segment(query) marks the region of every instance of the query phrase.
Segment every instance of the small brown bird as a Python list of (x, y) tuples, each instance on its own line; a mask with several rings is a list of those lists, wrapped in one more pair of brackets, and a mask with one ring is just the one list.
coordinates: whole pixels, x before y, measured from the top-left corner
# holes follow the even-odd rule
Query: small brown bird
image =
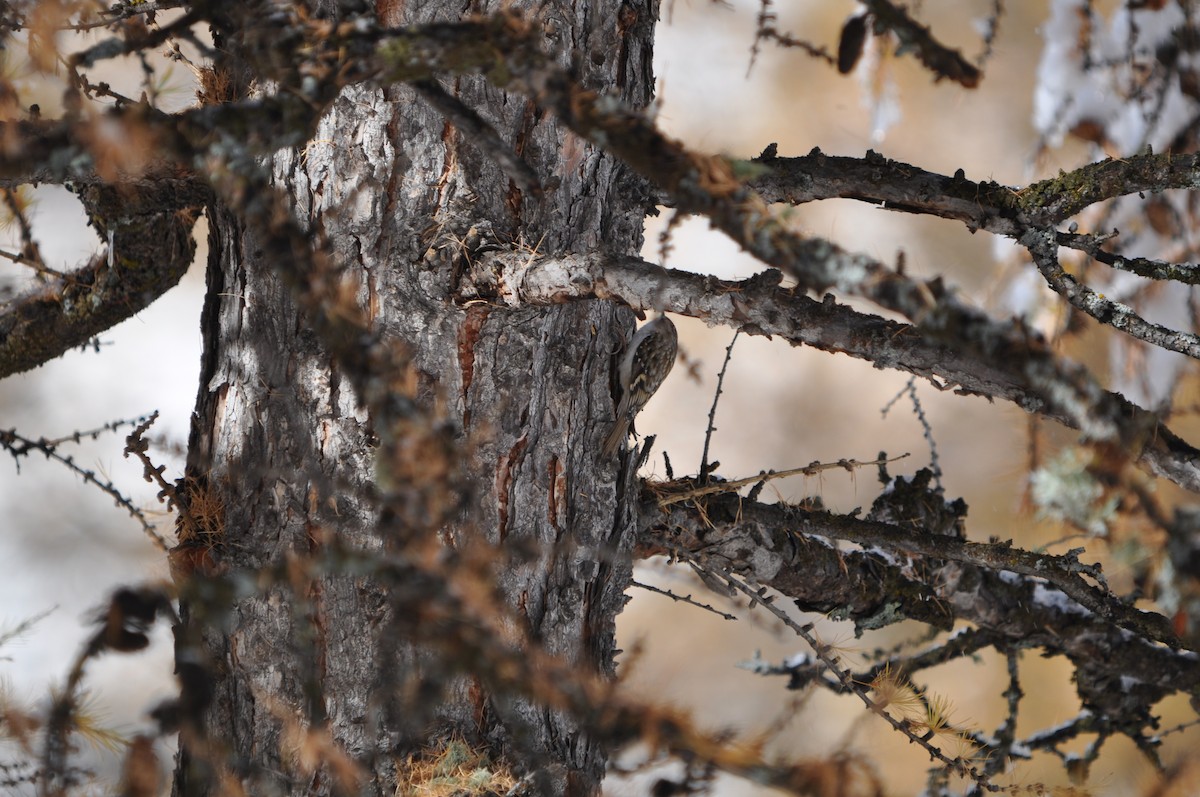
[(622, 390), (616, 413), (616, 423), (603, 444), (603, 457), (611, 457), (629, 434), (635, 417), (661, 385), (673, 367), (677, 353), (677, 330), (667, 315), (660, 315), (637, 330), (629, 342), (618, 366), (618, 379)]

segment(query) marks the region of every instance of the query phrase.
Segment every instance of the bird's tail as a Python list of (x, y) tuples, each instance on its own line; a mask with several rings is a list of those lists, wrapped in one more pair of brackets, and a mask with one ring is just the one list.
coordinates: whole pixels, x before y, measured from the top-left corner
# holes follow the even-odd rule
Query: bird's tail
[(605, 459), (613, 457), (628, 435), (629, 427), (629, 419), (622, 413), (617, 419), (612, 429), (606, 438), (602, 450), (602, 454)]

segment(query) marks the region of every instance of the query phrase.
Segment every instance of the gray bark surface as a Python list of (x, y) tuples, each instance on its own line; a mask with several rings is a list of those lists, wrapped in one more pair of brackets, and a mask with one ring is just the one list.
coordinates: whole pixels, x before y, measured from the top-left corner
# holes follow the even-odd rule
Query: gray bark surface
[[(462, 135), (410, 87), (344, 90), (304, 152), (280, 151), (274, 161), (275, 180), (293, 196), (295, 217), (326, 238), (355, 303), (410, 350), (418, 396), (457, 429), (468, 477), (453, 524), (440, 537), (457, 548), (482, 539), (500, 547), (495, 569), (500, 591), (528, 633), (548, 651), (603, 675), (613, 673), (614, 625), (629, 578), (635, 483), (625, 468), (599, 458), (599, 443), (612, 422), (611, 364), (633, 317), (613, 303), (593, 300), (538, 307), (502, 307), (462, 300), (470, 259), (481, 249), (526, 249), (555, 254), (599, 250), (635, 255), (641, 243), (646, 192), (621, 164), (571, 133), (520, 96), (507, 94), (472, 76), (442, 86), (481, 115), (533, 169), (546, 189), (539, 195), (516, 188), (495, 160)], [(394, 764), (441, 734), (459, 733), (518, 763), (518, 770), (546, 769), (558, 774), (540, 789), (580, 795), (597, 792), (605, 754), (568, 716), (521, 700), (499, 701), (470, 677), (449, 678), (445, 657), (400, 638), (387, 589), (367, 578), (335, 574), (303, 583), (276, 585), (238, 600), (226, 627), (199, 628), (214, 676), (205, 743), (240, 752), (255, 794), (323, 794), (334, 788), (328, 777), (298, 778), (284, 738), (287, 721), (326, 722), (334, 739), (373, 775), (372, 793), (393, 794)], [(374, 429), (277, 275), (271, 255), (233, 213), (211, 212), (211, 259), (204, 327), (206, 349), (190, 453), (190, 475), (211, 484), (225, 501), (225, 536), (219, 567), (254, 570), (314, 552), (331, 539), (363, 551), (387, 551), (397, 541), (380, 538), (377, 511), (367, 499), (374, 477)], [(640, 106), (651, 98), (651, 36), (657, 4), (580, 1), (548, 10), (547, 45), (571, 52), (584, 82)], [(203, 790), (186, 770), (198, 757), (185, 738), (176, 793)], [(457, 12), (430, 4), (398, 23), (453, 19)], [(433, 701), (422, 690), (441, 689)]]

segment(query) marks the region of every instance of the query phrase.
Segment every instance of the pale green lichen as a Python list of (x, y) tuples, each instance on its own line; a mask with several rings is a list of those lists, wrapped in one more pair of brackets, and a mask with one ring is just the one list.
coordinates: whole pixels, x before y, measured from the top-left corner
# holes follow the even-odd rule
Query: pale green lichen
[(1102, 535), (1106, 533), (1115, 514), (1120, 498), (1117, 494), (1107, 495), (1104, 487), (1089, 470), (1091, 455), (1087, 449), (1071, 448), (1033, 472), (1030, 477), (1030, 497), (1036, 507), (1039, 519), (1066, 522), (1091, 534)]

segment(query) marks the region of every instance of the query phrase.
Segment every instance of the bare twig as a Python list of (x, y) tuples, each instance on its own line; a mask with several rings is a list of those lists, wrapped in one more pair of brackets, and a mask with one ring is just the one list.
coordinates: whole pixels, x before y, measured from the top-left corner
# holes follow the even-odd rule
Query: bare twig
[(895, 457), (864, 461), (845, 459), (830, 463), (813, 463), (807, 466), (780, 471), (770, 471), (751, 477), (699, 487), (688, 485), (681, 487), (662, 484), (654, 486), (660, 493), (659, 506), (664, 507), (706, 496), (737, 491), (746, 486), (797, 475), (811, 476), (821, 472), (837, 469), (851, 471), (858, 468), (884, 464), (907, 458), (908, 453)]
[(49, 440), (42, 438), (35, 440), (20, 435), (13, 429), (0, 431), (0, 446), (8, 451), (19, 465), (19, 458), (36, 451), (48, 458), (61, 463), (87, 483), (94, 485), (111, 497), (118, 506), (122, 508), (141, 525), (143, 530), (159, 548), (165, 551), (169, 547), (164, 537), (157, 532), (144, 513), (109, 480), (98, 476), (95, 471), (79, 466), (72, 456), (60, 454), (57, 448), (67, 442), (76, 442), (85, 437), (95, 438), (105, 431), (111, 431), (134, 421), (115, 421), (95, 430), (74, 433), (68, 437)]
[(708, 604), (701, 603), (691, 597), (691, 595), (684, 596), (678, 595), (670, 591), (659, 588), (652, 585), (632, 580), (631, 586), (640, 588), (658, 594), (668, 597), (675, 601), (692, 605), (704, 610), (712, 613), (726, 620), (735, 621), (739, 619), (734, 615), (723, 612)]
[(1146, 343), (1171, 351), (1179, 352), (1195, 359), (1200, 359), (1200, 336), (1147, 321), (1128, 306), (1111, 300), (1083, 284), (1063, 269), (1057, 257), (1058, 246), (1057, 235), (1054, 230), (1031, 230), (1020, 239), (1051, 288), (1065, 299), (1074, 307), (1101, 322)]
[(932, 472), (935, 485), (940, 489), (942, 472), (940, 466), (936, 443), (933, 436), (931, 424), (925, 414), (915, 387), (915, 377), (909, 379), (902, 391), (886, 404), (882, 411), (882, 415), (885, 419), (890, 409), (898, 399), (905, 395), (909, 396), (913, 406), (914, 412), (921, 426), (930, 451), (930, 468)]
[(723, 381), (732, 356), (733, 349), (741, 330), (736, 330), (733, 337), (726, 349), (725, 359), (719, 372), (707, 423), (701, 463), (699, 471), (699, 479), (702, 483), (707, 482), (709, 475), (709, 449), (712, 433), (716, 430), (714, 425), (716, 412), (720, 396), (722, 395)]

